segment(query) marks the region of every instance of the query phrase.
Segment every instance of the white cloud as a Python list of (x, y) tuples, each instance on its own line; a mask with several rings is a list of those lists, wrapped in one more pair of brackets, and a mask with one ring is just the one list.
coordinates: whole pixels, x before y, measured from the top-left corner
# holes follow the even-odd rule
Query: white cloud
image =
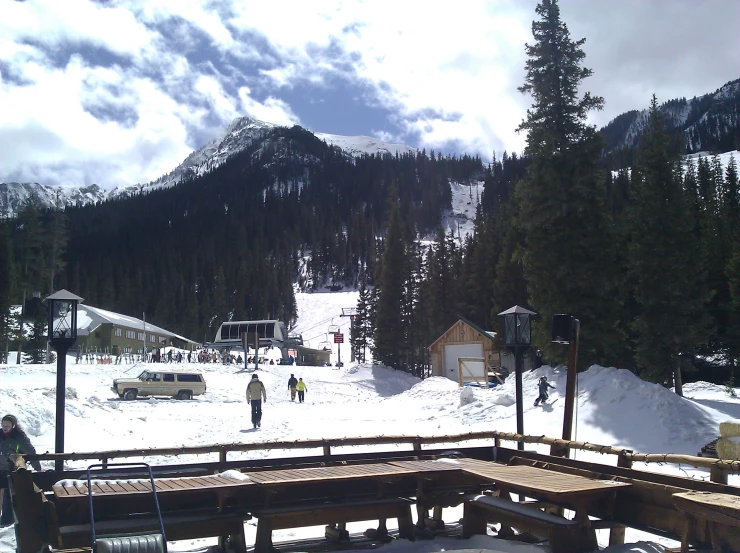
[[(375, 120), (361, 132), (396, 141), (413, 136), (420, 147), (440, 149), (450, 144), (488, 158), (493, 150), (521, 151), (526, 136), (514, 133), (532, 100), (516, 92), (524, 77), (524, 43), (532, 40), (530, 28), (536, 0), (468, 0), (458, 5), (378, 0), (271, 1), (153, 0), (99, 4), (90, 0), (0, 0), (0, 142), (0, 180), (13, 178), (51, 182), (91, 181), (107, 186), (151, 180), (170, 170), (236, 116), (245, 115), (289, 126), (309, 117), (285, 101), (309, 88), (351, 82), (351, 94), (363, 96), (358, 100), (390, 111), (390, 120)], [(609, 4), (561, 0), (561, 12), (575, 39), (586, 36), (586, 65), (596, 71), (585, 87), (606, 97), (607, 111), (592, 118), (602, 124), (627, 109), (643, 108), (654, 90), (661, 99), (705, 93), (738, 76), (734, 57), (740, 45), (734, 22), (740, 18), (740, 2), (675, 0), (671, 10), (637, 0)]]
[(300, 120), (287, 103), (274, 97), (269, 97), (263, 102), (259, 102), (250, 96), (251, 90), (245, 86), (239, 89), (239, 96), (244, 113), (255, 119), (285, 126), (291, 126), (295, 124), (300, 124)]
[(13, 0), (0, 0), (0, 36), (11, 37), (15, 39), (29, 38), (38, 43), (49, 45), (57, 45), (61, 43), (73, 43), (88, 42), (122, 55), (137, 56), (153, 41), (154, 34), (135, 18), (132, 12), (124, 7), (102, 6), (86, 0), (31, 0), (24, 2), (17, 2)]

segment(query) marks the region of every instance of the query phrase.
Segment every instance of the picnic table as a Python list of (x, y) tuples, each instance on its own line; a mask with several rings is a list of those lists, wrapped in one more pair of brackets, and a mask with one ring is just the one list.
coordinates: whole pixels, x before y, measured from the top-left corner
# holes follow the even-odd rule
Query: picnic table
[[(617, 490), (632, 484), (608, 480), (595, 480), (579, 476), (523, 465), (510, 466), (482, 461), (470, 464), (465, 460), (464, 471), (494, 485), (500, 496), (488, 499), (480, 496), (467, 498), (465, 519), (469, 526), (463, 530), (465, 534), (479, 533), (485, 528), (486, 514), (497, 517), (502, 524), (499, 536), (513, 535), (512, 526), (544, 535), (550, 540), (552, 551), (591, 551), (597, 549), (596, 535), (589, 518), (589, 512), (599, 507), (600, 512), (612, 513)], [(576, 513), (572, 520), (538, 510), (551, 505), (572, 510)], [(512, 494), (519, 495), (520, 502), (513, 501)], [(533, 498), (538, 501), (531, 502), (521, 501), (527, 498)]]
[(725, 551), (740, 551), (740, 496), (708, 492), (691, 491), (673, 494), (673, 502), (677, 509), (683, 512), (686, 518), (686, 526), (682, 537), (681, 552), (685, 553), (689, 551), (689, 539), (694, 526), (706, 524), (714, 553), (721, 553)]

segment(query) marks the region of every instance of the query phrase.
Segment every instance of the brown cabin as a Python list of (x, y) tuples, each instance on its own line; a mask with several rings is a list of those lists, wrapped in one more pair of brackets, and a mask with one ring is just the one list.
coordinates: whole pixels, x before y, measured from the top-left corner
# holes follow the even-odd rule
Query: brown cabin
[(499, 366), (499, 353), (494, 348), (495, 332), (485, 330), (463, 317), (459, 317), (458, 321), (454, 324), (429, 346), (432, 368), (432, 376), (444, 376), (456, 382), (460, 382), (458, 362), (458, 358), (484, 358), (488, 368)]

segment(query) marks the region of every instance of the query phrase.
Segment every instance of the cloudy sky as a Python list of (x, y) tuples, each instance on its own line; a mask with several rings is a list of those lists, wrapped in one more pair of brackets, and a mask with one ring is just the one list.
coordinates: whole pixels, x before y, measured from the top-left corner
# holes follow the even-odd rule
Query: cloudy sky
[[(81, 185), (96, 183), (106, 188), (152, 180), (176, 167), (190, 152), (217, 136), (233, 118), (245, 115), (277, 124), (299, 124), (311, 130), (346, 135), (369, 135), (448, 153), (477, 153), (489, 160), (493, 151), (522, 151), (525, 137), (514, 132), (531, 100), (515, 90), (523, 82), (524, 43), (530, 40), (536, 0), (464, 0), (457, 2), (410, 0), (147, 0), (142, 2), (75, 0), (0, 0), (0, 182), (17, 181)], [(626, 110), (646, 107), (653, 92), (662, 100), (705, 94), (738, 77), (740, 1), (728, 0), (561, 0), (561, 13), (574, 38), (586, 37), (586, 65), (595, 71), (585, 86), (606, 99), (606, 109), (592, 118), (600, 126)]]

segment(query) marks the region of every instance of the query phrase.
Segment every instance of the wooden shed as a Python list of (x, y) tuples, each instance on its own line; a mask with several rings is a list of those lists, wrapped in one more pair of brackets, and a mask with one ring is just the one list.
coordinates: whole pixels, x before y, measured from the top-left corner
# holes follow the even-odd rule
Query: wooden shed
[(459, 358), (473, 358), (484, 359), (487, 369), (499, 365), (499, 353), (493, 349), (496, 332), (488, 331), (459, 315), (459, 320), (454, 324), (429, 346), (433, 376), (444, 376), (460, 383), (460, 376), (458, 362)]

